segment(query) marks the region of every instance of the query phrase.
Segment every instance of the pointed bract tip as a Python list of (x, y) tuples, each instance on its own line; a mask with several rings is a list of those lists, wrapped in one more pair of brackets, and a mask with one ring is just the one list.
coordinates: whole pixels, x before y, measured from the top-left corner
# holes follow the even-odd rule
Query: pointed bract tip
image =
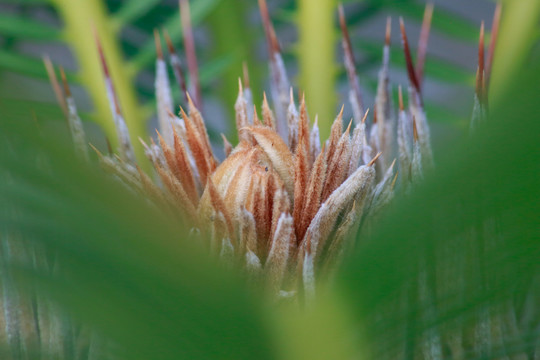
[(339, 2), (338, 7), (338, 11), (340, 26), (343, 33), (346, 33), (347, 31), (346, 22), (344, 12), (343, 4)]
[(161, 145), (163, 146), (164, 144), (165, 146), (165, 142), (158, 129), (155, 129), (157, 135)]
[(293, 89), (291, 85), (290, 90), (290, 104), (294, 104), (294, 98)]
[(105, 138), (108, 152), (109, 154), (113, 154), (113, 149), (110, 141), (108, 137), (106, 136)]
[(167, 114), (170, 116), (168, 117), (174, 118), (175, 116), (175, 114), (168, 108), (166, 108)]
[(352, 117), (349, 123), (347, 128), (346, 129), (345, 134), (349, 134), (350, 132), (351, 126), (353, 122), (353, 121)]
[(485, 67), (485, 61), (484, 56), (485, 52), (484, 35), (484, 20), (481, 23), (479, 39), (478, 58), (478, 69), (477, 76), (476, 91), (477, 95), (482, 102), (483, 100), (484, 75)]
[(193, 35), (193, 30), (191, 20), (189, 0), (179, 0), (180, 4), (180, 15), (181, 25), (184, 43), (184, 51), (186, 59), (188, 72), (190, 79), (191, 87), (195, 102), (198, 106), (202, 108), (202, 102), (200, 85), (199, 70), (196, 51), (195, 43)]
[(148, 146), (144, 140), (139, 136), (138, 139), (139, 141), (143, 147), (143, 148), (148, 149)]
[(404, 52), (407, 68), (409, 79), (411, 83), (418, 93), (420, 94), (420, 88), (413, 62), (411, 55), (403, 19), (404, 18), (400, 17), (400, 28), (402, 40), (402, 44)]
[(342, 7), (340, 10), (340, 24), (342, 35), (342, 45), (344, 52), (344, 56), (346, 72), (349, 79), (349, 85), (354, 92), (357, 102), (361, 107), (362, 101), (356, 73), (355, 64), (354, 54), (352, 48), (351, 42), (346, 24), (343, 9)]
[(268, 10), (266, 0), (258, 0), (259, 9), (262, 15), (263, 14), (264, 14), (263, 19), (263, 21), (266, 16), (267, 13), (268, 15)]
[(399, 85), (398, 88), (398, 95), (399, 107), (400, 111), (404, 111), (404, 105), (402, 89), (401, 85)]
[(91, 143), (88, 143), (88, 144), (98, 156), (99, 158), (103, 158), (103, 154)]
[(392, 169), (393, 169), (396, 163), (397, 159), (395, 157), (389, 168)]
[(258, 0), (258, 2), (264, 29), (271, 55), (272, 54), (280, 52), (279, 44), (272, 24), (270, 18), (267, 5), (266, 0)]
[(245, 88), (250, 88), (250, 82), (248, 66), (246, 61), (243, 61), (242, 65), (243, 75), (243, 79)]
[(189, 92), (186, 92), (186, 96), (188, 101), (188, 106), (191, 108), (197, 109), (197, 107), (195, 105), (194, 101), (193, 101), (191, 96), (190, 96)]
[(238, 80), (239, 92), (239, 96), (243, 96), (243, 91), (242, 80), (239, 76)]
[(424, 65), (426, 56), (429, 37), (434, 7), (432, 3), (427, 3), (425, 9), (418, 44), (417, 52), (417, 56), (416, 73), (419, 84), (421, 85), (423, 77), (424, 69)]
[(305, 109), (306, 105), (305, 97), (305, 93), (304, 92), (300, 98), (300, 107)]
[(108, 67), (102, 45), (102, 44), (96, 29), (94, 25), (93, 28), (94, 36), (101, 64), (105, 77), (109, 78), (110, 76)]
[(502, 3), (498, 2), (495, 9), (493, 18), (492, 22), (491, 35), (491, 43), (495, 43), (498, 33), (502, 12)]
[(163, 60), (163, 54), (159, 32), (157, 28), (154, 28), (154, 33), (153, 31), (157, 57), (159, 60)]
[(163, 28), (163, 32), (164, 38), (170, 55), (176, 53), (176, 51), (173, 44), (168, 32), (167, 29)]
[(260, 119), (259, 119), (255, 103), (253, 106), (253, 121), (254, 125), (259, 124), (261, 123)]
[(182, 106), (178, 107), (180, 108), (180, 113), (182, 120), (183, 118), (185, 122), (186, 120), (187, 122), (188, 116), (185, 112)]
[(369, 108), (366, 110), (361, 122), (363, 124), (365, 124), (365, 122), (369, 113), (370, 109)]
[(63, 67), (60, 66), (59, 69), (64, 90), (65, 94), (66, 97), (70, 97), (72, 96), (70, 88), (66, 78), (66, 75), (64, 71)]
[(397, 180), (399, 172), (400, 171), (397, 171), (391, 184), (391, 189), (393, 190), (395, 187)]
[(279, 44), (275, 30), (272, 24), (270, 24), (270, 36), (272, 49), (274, 53), (279, 53), (281, 52), (281, 48)]
[(386, 25), (385, 40), (385, 44), (386, 46), (390, 46), (391, 42), (391, 17), (389, 16), (388, 15)]
[(484, 45), (485, 29), (485, 24), (483, 20), (482, 19), (480, 28), (479, 43), (479, 48), (484, 49), (485, 43)]
[(374, 164), (377, 160), (382, 154), (382, 152), (380, 152), (366, 165), (369, 167), (373, 166)]
[(480, 37), (483, 41), (484, 33), (485, 25), (485, 21), (483, 20), (481, 21), (480, 32)]
[(428, 3), (427, 3), (425, 7), (423, 20), (422, 27), (425, 31), (429, 31), (429, 30), (432, 20), (434, 9), (434, 4), (430, 2)]
[(51, 80), (51, 81), (56, 78), (56, 74), (54, 69), (54, 65), (53, 65), (51, 60), (49, 56), (48, 55), (44, 55), (42, 58), (42, 60), (45, 66), (47, 73), (49, 76)]
[(483, 20), (481, 23), (479, 39), (479, 68), (483, 73), (484, 67), (484, 59), (485, 43), (484, 39), (485, 35), (484, 22)]
[(117, 115), (122, 116), (122, 112), (121, 110), (119, 101), (116, 95), (116, 93), (113, 97), (114, 104), (115, 110)]
[(502, 2), (497, 2), (496, 7), (494, 13), (492, 25), (492, 34), (496, 32), (495, 29), (498, 29), (499, 24), (500, 26), (500, 22), (502, 11)]
[(485, 34), (485, 24), (483, 20), (482, 19), (480, 27), (479, 40), (479, 49), (483, 52), (485, 44), (484, 42)]
[(340, 119), (341, 120), (343, 116), (344, 110), (344, 104), (342, 104), (340, 111), (338, 115), (338, 119)]

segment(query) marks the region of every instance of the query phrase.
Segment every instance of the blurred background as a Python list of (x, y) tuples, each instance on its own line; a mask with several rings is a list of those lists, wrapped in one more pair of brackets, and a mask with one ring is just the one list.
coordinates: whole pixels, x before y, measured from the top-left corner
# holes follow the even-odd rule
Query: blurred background
[[(58, 124), (64, 124), (41, 59), (45, 55), (49, 55), (54, 65), (63, 65), (74, 88), (75, 97), (91, 142), (103, 148), (105, 144), (103, 134), (112, 131), (112, 120), (106, 105), (95, 53), (87, 49), (95, 48), (91, 35), (91, 23), (98, 27), (108, 55), (112, 60), (113, 74), (133, 137), (150, 134), (155, 127), (154, 78), (155, 47), (153, 29), (168, 29), (178, 50), (182, 49), (182, 39), (177, 0), (0, 0), (0, 97), (16, 101), (33, 100), (58, 114)], [(261, 103), (263, 91), (269, 89), (266, 45), (256, 0), (193, 0), (191, 8), (204, 100), (204, 113), (213, 141), (221, 148), (220, 132), (235, 140), (233, 105), (237, 95), (237, 78), (242, 75), (242, 62), (247, 64), (256, 105)], [(425, 97), (427, 113), (432, 126), (436, 148), (454, 140), (467, 130), (472, 107), (474, 78), (477, 64), (477, 46), (480, 23), (484, 20), (489, 31), (495, 5), (494, 1), (482, 0), (433, 1), (435, 7), (426, 65)], [(268, 5), (281, 43), (288, 72), (293, 86), (306, 92), (308, 109), (313, 117), (317, 112), (322, 128), (322, 138), (342, 103), (346, 103), (345, 120), (351, 116), (346, 95), (348, 87), (342, 63), (342, 52), (335, 0), (269, 0)], [(371, 107), (381, 60), (386, 16), (392, 16), (391, 80), (395, 92), (398, 84), (408, 85), (400, 42), (398, 17), (403, 15), (414, 54), (426, 2), (411, 0), (392, 1), (366, 0), (362, 1), (344, 1), (346, 18), (351, 34), (362, 90), (367, 106)], [(176, 90), (175, 99), (180, 99), (180, 93)], [(315, 45), (311, 39), (321, 39)]]

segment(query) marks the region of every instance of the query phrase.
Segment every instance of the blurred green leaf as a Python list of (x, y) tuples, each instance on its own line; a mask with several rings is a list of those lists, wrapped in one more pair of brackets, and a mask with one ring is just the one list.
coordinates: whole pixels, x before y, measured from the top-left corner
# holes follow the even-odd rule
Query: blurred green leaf
[[(104, 176), (101, 169), (80, 163), (57, 135), (43, 131), (40, 138), (32, 121), (17, 116), (13, 118), (3, 105), (2, 135), (0, 161), (0, 199), (4, 205), (0, 211), (0, 226), (2, 234), (17, 234), (47, 253), (55, 254), (61, 271), (47, 273), (44, 269), (22, 268), (16, 263), (11, 264), (21, 279), (31, 280), (38, 289), (62, 304), (65, 310), (112, 342), (121, 358), (138, 359), (269, 359), (273, 352), (268, 331), (262, 323), (261, 301), (255, 295), (249, 294), (232, 272), (222, 270), (206, 253), (196, 239), (188, 238), (188, 229), (180, 225), (177, 219), (157, 210), (113, 179)], [(53, 136), (57, 137), (53, 143), (49, 139)]]
[(60, 31), (53, 26), (44, 24), (37, 21), (11, 15), (4, 15), (0, 14), (0, 34), (19, 37), (36, 40), (57, 40), (60, 36)]
[[(419, 341), (420, 336), (430, 329), (446, 330), (456, 328), (459, 323), (474, 320), (480, 310), (489, 306), (492, 310), (508, 306), (520, 316), (516, 306), (532, 292), (540, 290), (531, 280), (540, 274), (538, 259), (540, 255), (538, 217), (540, 213), (539, 150), (537, 141), (540, 125), (536, 118), (538, 107), (537, 97), (540, 81), (540, 68), (536, 66), (523, 71), (507, 90), (504, 103), (493, 104), (492, 118), (475, 135), (455, 145), (437, 161), (436, 168), (412, 196), (399, 199), (377, 225), (371, 234), (361, 234), (357, 248), (339, 274), (339, 284), (348, 300), (351, 314), (365, 330), (372, 348), (380, 356), (386, 357)], [(533, 346), (539, 335), (533, 328), (519, 326), (517, 334), (503, 333), (504, 339), (515, 343), (503, 344), (507, 349), (494, 347), (489, 351), (501, 351), (506, 355), (522, 353)], [(433, 303), (422, 301), (414, 294), (421, 271), (426, 272)], [(540, 313), (532, 318), (533, 324), (540, 324)], [(429, 319), (425, 318), (426, 311), (433, 311)]]

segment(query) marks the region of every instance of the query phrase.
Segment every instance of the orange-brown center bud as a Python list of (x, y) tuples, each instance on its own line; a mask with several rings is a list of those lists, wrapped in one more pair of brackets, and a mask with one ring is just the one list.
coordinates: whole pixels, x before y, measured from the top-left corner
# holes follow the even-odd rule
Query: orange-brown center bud
[[(229, 235), (234, 243), (239, 243), (241, 249), (247, 247), (263, 260), (267, 257), (273, 233), (280, 215), (284, 212), (290, 212), (290, 205), (284, 183), (261, 147), (243, 141), (235, 150), (216, 170), (211, 179), (225, 206), (225, 210), (220, 210), (207, 189), (202, 196), (200, 210), (203, 221), (214, 219), (217, 212), (225, 212), (225, 218), (230, 217), (234, 228), (234, 233)], [(251, 248), (250, 241), (242, 245), (240, 230), (245, 226), (243, 212), (243, 208), (252, 214), (255, 221), (255, 239), (254, 243), (256, 248)]]

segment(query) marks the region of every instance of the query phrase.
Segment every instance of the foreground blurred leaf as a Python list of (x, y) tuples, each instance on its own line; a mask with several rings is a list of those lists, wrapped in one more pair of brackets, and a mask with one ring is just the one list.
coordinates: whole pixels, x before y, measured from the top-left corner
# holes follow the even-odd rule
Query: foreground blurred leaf
[[(15, 234), (54, 255), (61, 272), (50, 273), (12, 264), (22, 279), (33, 280), (37, 288), (57, 301), (77, 319), (97, 330), (100, 335), (108, 339), (122, 358), (137, 359), (191, 359), (195, 358), (234, 359), (269, 358), (272, 352), (266, 329), (261, 323), (260, 307), (231, 273), (222, 271), (206, 253), (196, 239), (188, 239), (189, 230), (179, 225), (178, 221), (150, 206), (119, 183), (102, 175), (101, 169), (79, 163), (58, 136), (48, 133), (43, 123), (38, 129), (33, 121), (25, 121), (19, 110), (14, 118), (4, 103), (2, 107), (0, 171), (0, 198), (3, 205), (0, 214), (0, 226), (3, 237)], [(36, 136), (41, 128), (42, 137)]]
[[(540, 268), (540, 229), (538, 225), (540, 210), (540, 161), (538, 109), (537, 95), (540, 90), (540, 67), (524, 70), (506, 90), (505, 101), (494, 104), (489, 121), (477, 133), (458, 144), (439, 160), (435, 170), (411, 197), (400, 199), (370, 234), (361, 234), (356, 250), (339, 274), (339, 284), (349, 302), (351, 315), (367, 335), (374, 356), (388, 358), (408, 351), (418, 345), (420, 337), (431, 329), (454, 329), (461, 323), (474, 324), (475, 316), (483, 309), (498, 316), (501, 308), (509, 306), (511, 313), (518, 317), (516, 333), (507, 332), (503, 334), (506, 342), (488, 349), (490, 354), (532, 354), (539, 338), (540, 311), (535, 304), (531, 313), (524, 313), (522, 307), (527, 298), (538, 299)], [(417, 298), (418, 280), (423, 272), (433, 297), (428, 303)], [(462, 341), (472, 342), (473, 332)]]

